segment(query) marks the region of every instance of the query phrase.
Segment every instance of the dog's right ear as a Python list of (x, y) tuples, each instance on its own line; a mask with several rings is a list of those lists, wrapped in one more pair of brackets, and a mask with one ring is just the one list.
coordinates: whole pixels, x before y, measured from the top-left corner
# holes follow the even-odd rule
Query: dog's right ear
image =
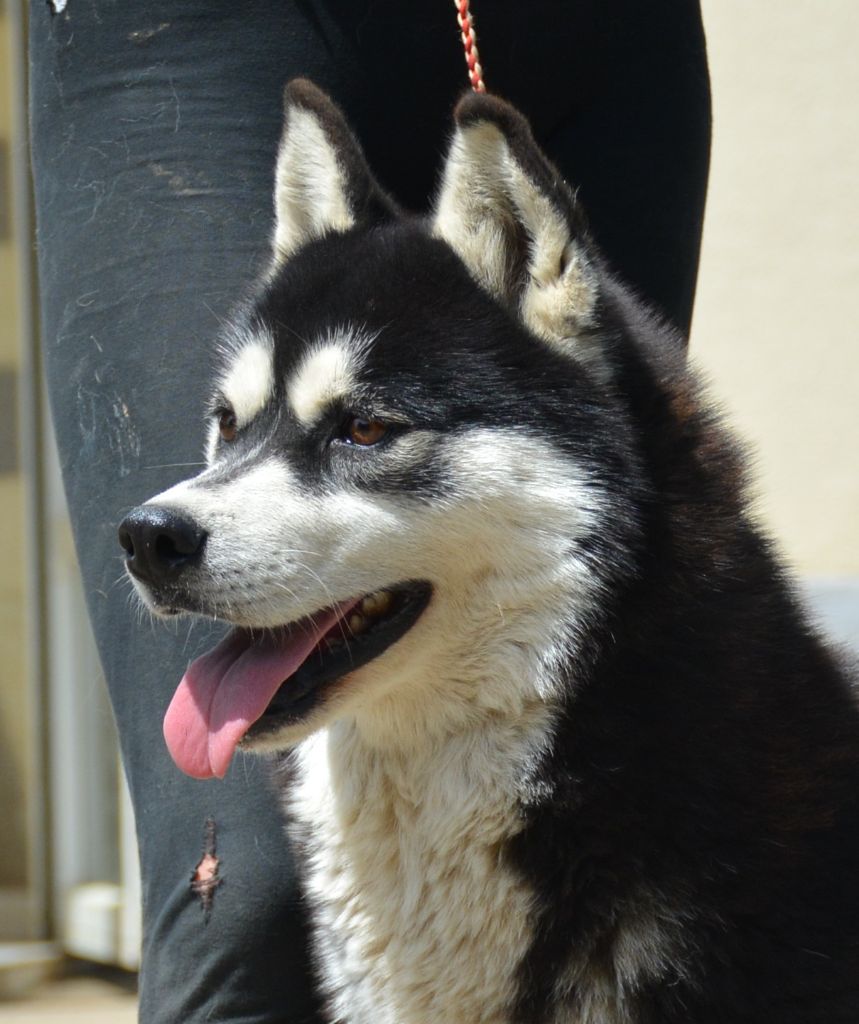
[(537, 146), (526, 119), (508, 103), (490, 95), (467, 93), (455, 110), (455, 129), (434, 214), (433, 231), (456, 251), (477, 281), (498, 300), (514, 312), (534, 333), (573, 356), (587, 357), (587, 333), (594, 323), (599, 291), (599, 277), (584, 218), (573, 193)]
[(399, 209), (373, 178), (361, 149), (340, 110), (320, 89), (307, 80), (295, 79), (286, 86), (284, 93), (284, 125), (277, 158), (274, 202), (276, 218), (273, 245), (274, 265), (282, 263), (302, 245), (331, 232), (345, 232), (358, 225), (369, 225), (396, 217)]

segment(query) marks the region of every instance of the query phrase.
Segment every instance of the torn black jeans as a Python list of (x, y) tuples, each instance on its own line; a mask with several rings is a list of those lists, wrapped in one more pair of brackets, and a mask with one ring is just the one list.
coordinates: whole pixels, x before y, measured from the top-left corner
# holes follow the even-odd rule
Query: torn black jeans
[[(135, 810), (142, 860), (144, 920), (141, 1020), (147, 1023), (310, 1021), (316, 1016), (294, 867), (264, 762), (239, 756), (225, 781), (197, 782), (182, 776), (165, 751), (160, 722), (187, 661), (212, 644), (219, 630), (208, 622), (171, 627), (141, 622), (117, 578), (123, 569), (115, 529), (126, 510), (195, 470), (200, 463), (210, 355), (220, 323), (265, 261), (272, 224), (271, 193), (282, 84), (297, 73), (312, 77), (344, 107), (382, 183), (413, 209), (426, 207), (448, 137), (450, 108), (467, 82), (452, 2), (412, 4), (381, 0), (282, 0), (278, 2), (69, 0), (59, 15), (41, 0), (31, 6), (31, 108), (44, 356), (63, 472), (91, 616), (112, 699)], [(706, 59), (697, 3), (684, 0), (642, 5), (634, 0), (475, 1), (476, 22), (487, 85), (521, 107), (537, 136), (579, 192), (607, 258), (647, 297), (685, 329), (690, 318), (707, 175), (710, 122)]]

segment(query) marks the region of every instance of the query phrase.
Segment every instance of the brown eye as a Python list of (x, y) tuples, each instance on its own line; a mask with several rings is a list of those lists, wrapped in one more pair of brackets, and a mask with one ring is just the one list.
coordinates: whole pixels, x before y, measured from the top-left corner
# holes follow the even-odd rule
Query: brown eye
[(372, 446), (382, 440), (388, 432), (387, 426), (379, 420), (354, 417), (347, 422), (344, 439), (349, 443), (362, 446)]
[(219, 415), (219, 430), (222, 440), (226, 442), (231, 442), (235, 439), (237, 432), (237, 422), (235, 414), (232, 410), (222, 410)]

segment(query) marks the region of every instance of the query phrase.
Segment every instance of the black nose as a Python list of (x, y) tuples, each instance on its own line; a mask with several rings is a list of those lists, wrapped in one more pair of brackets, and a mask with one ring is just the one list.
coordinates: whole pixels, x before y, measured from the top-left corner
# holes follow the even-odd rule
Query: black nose
[(133, 510), (121, 523), (118, 530), (119, 542), (126, 553), (126, 564), (131, 573), (142, 581), (155, 584), (167, 582), (173, 579), (184, 569), (198, 561), (204, 546), (207, 534), (194, 521), (169, 508), (143, 505)]

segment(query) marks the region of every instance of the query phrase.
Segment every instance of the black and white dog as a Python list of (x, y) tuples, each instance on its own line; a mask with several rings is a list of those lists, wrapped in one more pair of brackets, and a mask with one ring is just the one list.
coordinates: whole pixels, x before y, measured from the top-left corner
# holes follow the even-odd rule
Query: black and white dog
[(461, 101), (435, 210), (425, 219), (404, 216), (374, 181), (340, 111), (311, 84), (290, 85), (276, 175), (276, 228), (271, 268), (233, 332), (212, 400), (207, 469), (134, 510), (119, 530), (129, 570), (146, 605), (160, 614), (201, 613), (234, 625), (225, 642), (189, 667), (165, 718), (165, 737), (178, 766), (195, 777), (223, 776), (235, 751), (293, 752), (286, 803), (304, 848), (319, 972), (332, 1020), (363, 1024), (855, 1024), (859, 1019), (859, 712), (845, 674), (807, 623), (783, 571), (748, 515), (741, 458), (688, 370), (680, 341), (613, 278), (589, 236), (573, 194), (539, 151), (522, 116), (498, 98), (471, 95)]

